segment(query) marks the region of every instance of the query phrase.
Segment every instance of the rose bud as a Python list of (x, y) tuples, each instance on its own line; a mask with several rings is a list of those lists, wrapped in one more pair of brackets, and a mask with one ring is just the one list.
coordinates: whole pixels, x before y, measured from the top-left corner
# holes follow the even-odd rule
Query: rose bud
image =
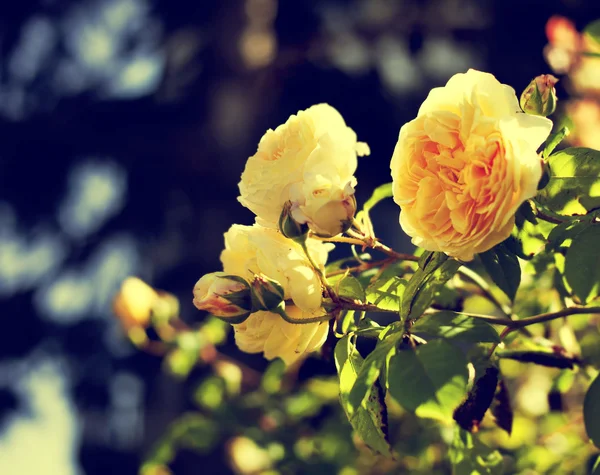
[(217, 317), (221, 317), (232, 323), (241, 323), (247, 318), (252, 309), (252, 300), (250, 286), (246, 280), (241, 277), (234, 275), (230, 275), (223, 272), (215, 272), (207, 274), (200, 278), (194, 287), (193, 292), (194, 296), (193, 303), (200, 310), (206, 311)]
[(160, 300), (157, 292), (151, 287), (140, 279), (135, 277), (128, 277), (123, 283), (113, 302), (113, 311), (119, 318), (125, 328), (140, 327), (144, 327), (148, 326), (155, 305)]
[(546, 117), (550, 115), (555, 111), (557, 103), (556, 91), (554, 86), (559, 80), (552, 75), (547, 74), (538, 76), (534, 78), (523, 92), (520, 99), (520, 105), (523, 111), (528, 114)]
[(284, 294), (284, 290), (280, 283), (267, 277), (263, 274), (256, 275), (251, 283), (252, 299), (253, 311), (261, 310), (264, 311), (269, 311), (274, 310), (281, 306), (285, 299)]
[(289, 201), (285, 203), (279, 219), (279, 229), (284, 236), (297, 242), (305, 242), (309, 228), (306, 222), (302, 223), (294, 219), (292, 215), (292, 203)]

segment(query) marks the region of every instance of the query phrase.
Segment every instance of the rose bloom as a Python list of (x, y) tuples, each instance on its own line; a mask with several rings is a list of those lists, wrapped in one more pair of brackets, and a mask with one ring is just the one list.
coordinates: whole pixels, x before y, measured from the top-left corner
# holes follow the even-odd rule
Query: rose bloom
[(248, 314), (251, 308), (251, 303), (250, 286), (245, 280), (237, 276), (230, 276), (223, 272), (214, 272), (205, 275), (198, 280), (193, 290), (194, 297), (193, 302), (197, 309), (207, 311), (213, 315), (226, 318), (231, 317), (239, 317)]
[[(291, 299), (296, 306), (307, 312), (312, 312), (321, 308), (322, 296), (321, 283), (300, 245), (285, 237), (275, 229), (255, 225), (251, 226), (233, 225), (225, 234), (225, 248), (221, 255), (224, 273), (242, 276), (251, 282), (255, 274), (261, 274), (280, 283), (283, 287), (285, 292), (285, 299)], [(334, 246), (314, 239), (307, 239), (307, 248), (316, 264), (324, 268), (328, 253)]]
[(160, 298), (158, 293), (151, 287), (139, 278), (133, 277), (128, 277), (123, 283), (113, 302), (113, 311), (119, 318), (126, 329), (137, 326), (142, 326), (144, 327), (148, 325), (154, 308)]
[[(253, 313), (244, 323), (233, 325), (235, 341), (240, 350), (249, 353), (264, 353), (265, 358), (269, 360), (280, 357), (287, 365), (291, 365), (303, 356), (320, 348), (326, 340), (329, 326), (328, 322), (322, 322), (306, 324), (292, 324), (283, 320), (281, 316), (272, 312), (261, 311)], [(318, 316), (318, 314), (308, 314), (294, 306), (286, 306), (286, 314), (295, 319)]]
[(444, 87), (433, 89), (420, 108), (416, 118), (402, 127), (391, 162), (394, 201), (401, 206), (400, 223), (415, 245), (431, 251), (440, 251), (464, 261), (472, 260), (475, 254), (488, 250), (508, 237), (514, 225), (514, 213), (524, 201), (536, 195), (538, 183), (542, 173), (541, 162), (536, 150), (548, 136), (553, 123), (545, 118), (521, 113), (514, 89), (495, 80), (491, 74), (470, 70), (466, 73), (453, 76)]
[[(319, 279), (299, 244), (285, 237), (275, 229), (263, 227), (259, 225), (250, 226), (234, 225), (225, 233), (225, 249), (220, 256), (225, 273), (242, 276), (250, 280), (254, 274), (261, 274), (280, 283), (284, 290), (284, 298), (292, 300), (293, 305), (286, 305), (286, 312), (293, 318), (312, 318), (326, 313), (322, 308), (322, 287)], [(319, 348), (323, 343), (326, 337), (328, 326), (327, 321), (307, 324), (292, 324), (284, 320), (279, 314), (263, 311), (253, 313), (242, 323), (234, 325), (236, 343), (241, 350), (250, 353), (264, 352), (264, 356), (268, 359), (280, 357), (289, 365), (304, 354)], [(307, 242), (307, 247), (315, 263), (322, 268), (333, 245), (309, 238)]]
[(287, 122), (273, 130), (269, 129), (260, 141), (256, 154), (249, 158), (239, 184), (240, 193), (239, 202), (257, 215), (257, 222), (264, 226), (276, 227), (285, 203), (292, 201), (292, 217), (301, 224), (307, 224), (315, 233), (326, 236), (336, 235), (344, 231), (356, 210), (354, 195), (356, 180), (353, 175), (357, 167), (357, 155), (369, 155), (367, 144), (357, 142), (356, 133), (345, 124), (344, 120), (337, 110), (326, 104), (319, 104), (290, 117)]

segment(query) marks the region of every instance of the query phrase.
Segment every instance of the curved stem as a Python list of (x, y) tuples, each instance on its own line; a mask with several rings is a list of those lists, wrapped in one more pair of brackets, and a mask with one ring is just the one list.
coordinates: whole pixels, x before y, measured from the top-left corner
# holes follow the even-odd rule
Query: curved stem
[(512, 311), (508, 306), (504, 304), (492, 293), (491, 289), (485, 280), (478, 274), (472, 270), (464, 266), (463, 266), (457, 271), (460, 275), (474, 284), (481, 289), (483, 296), (493, 303), (506, 317), (510, 319), (512, 315)]
[(593, 314), (600, 313), (600, 307), (587, 307), (576, 306), (570, 307), (554, 312), (550, 312), (541, 314), (519, 320), (513, 321), (512, 326), (519, 328), (539, 323), (541, 323), (576, 314)]
[(279, 315), (287, 322), (293, 324), (308, 324), (312, 323), (325, 322), (331, 320), (334, 315), (328, 314), (320, 316), (298, 319), (293, 318), (288, 315), (283, 308), (279, 308), (273, 311), (273, 313), (277, 313)]

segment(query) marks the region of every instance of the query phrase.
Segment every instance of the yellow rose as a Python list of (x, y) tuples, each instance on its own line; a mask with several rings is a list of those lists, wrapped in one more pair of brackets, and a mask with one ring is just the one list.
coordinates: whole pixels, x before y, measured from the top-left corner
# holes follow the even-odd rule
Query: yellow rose
[(488, 250), (508, 237), (514, 225), (514, 214), (522, 203), (536, 194), (542, 170), (536, 150), (548, 136), (553, 123), (545, 118), (521, 113), (515, 92), (512, 88), (497, 81), (491, 74), (470, 70), (466, 73), (453, 76), (444, 87), (433, 89), (422, 105), (416, 118), (402, 127), (391, 162), (394, 200), (401, 207), (400, 224), (416, 245), (432, 251), (440, 251), (464, 261), (472, 260), (475, 254)]
[(326, 104), (319, 104), (290, 117), (286, 123), (266, 133), (260, 141), (256, 154), (249, 158), (239, 184), (240, 192), (239, 202), (257, 215), (257, 222), (265, 226), (276, 227), (285, 202), (292, 201), (292, 217), (300, 223), (306, 223), (316, 233), (328, 236), (336, 235), (344, 231), (355, 213), (354, 190), (356, 180), (353, 175), (357, 166), (357, 155), (369, 155), (367, 144), (357, 142), (356, 133), (347, 126), (337, 110)]
[[(302, 311), (313, 312), (320, 309), (322, 301), (322, 292), (320, 280), (311, 265), (299, 244), (285, 237), (275, 229), (263, 227), (259, 225), (250, 226), (234, 225), (225, 234), (225, 249), (221, 255), (221, 259), (225, 273), (240, 276), (252, 281), (255, 274), (261, 274), (280, 283), (284, 290), (286, 299), (291, 299)], [(307, 247), (313, 259), (317, 265), (324, 267), (329, 252), (334, 246), (314, 239), (307, 239)]]
[(141, 326), (145, 327), (149, 324), (151, 315), (153, 310), (160, 298), (158, 293), (151, 287), (139, 278), (133, 277), (128, 277), (123, 283), (113, 302), (113, 311), (119, 317), (125, 328), (130, 328), (136, 326)]
[(229, 275), (223, 272), (214, 272), (205, 275), (198, 280), (193, 290), (194, 297), (193, 302), (198, 309), (206, 311), (215, 316), (227, 318), (240, 318), (248, 315), (252, 307), (252, 301), (249, 283), (239, 276)]
[[(252, 313), (244, 323), (233, 325), (236, 344), (243, 351), (249, 353), (263, 353), (266, 359), (282, 358), (286, 365), (291, 365), (301, 357), (320, 348), (326, 340), (329, 326), (328, 322), (322, 322), (306, 324), (292, 324), (285, 321), (279, 314), (263, 311)], [(286, 311), (289, 316), (295, 319), (310, 318), (319, 315), (314, 313), (307, 313), (294, 306), (287, 306)]]

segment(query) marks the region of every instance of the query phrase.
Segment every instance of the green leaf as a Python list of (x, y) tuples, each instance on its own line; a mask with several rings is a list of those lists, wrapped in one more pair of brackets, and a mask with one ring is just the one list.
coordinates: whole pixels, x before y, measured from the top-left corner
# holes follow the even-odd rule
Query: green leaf
[(589, 24), (584, 28), (584, 34), (588, 35), (591, 38), (597, 43), (600, 44), (600, 20), (596, 20)]
[(566, 255), (564, 276), (567, 282), (576, 296), (584, 303), (592, 300), (598, 296), (600, 289), (600, 225), (592, 225), (576, 235)]
[(554, 150), (562, 141), (566, 137), (570, 134), (570, 129), (566, 126), (561, 127), (556, 133), (551, 134), (547, 141), (544, 149), (542, 155), (544, 159), (550, 156), (550, 155)]
[(419, 264), (419, 267), (408, 281), (401, 304), (400, 315), (402, 322), (407, 318), (416, 319), (420, 317), (424, 312), (433, 302), (437, 294), (447, 281), (451, 279), (462, 264), (459, 261), (449, 258), (442, 253), (433, 253), (433, 255), (425, 256)]
[(588, 389), (584, 399), (583, 412), (585, 426), (588, 437), (590, 438), (596, 447), (600, 448), (600, 374), (594, 380)]
[(350, 406), (349, 401), (350, 392), (356, 381), (359, 371), (365, 362), (356, 349), (351, 336), (346, 334), (337, 344), (334, 353), (334, 357), (340, 380), (340, 401), (350, 423), (357, 434), (366, 444), (375, 450), (387, 456), (391, 455), (387, 432), (387, 413), (383, 397), (383, 392), (381, 386), (374, 386), (367, 398), (364, 405), (353, 410)]
[(396, 351), (396, 346), (402, 337), (402, 332), (390, 334), (387, 338), (379, 340), (374, 350), (368, 355), (359, 371), (355, 382), (350, 392), (348, 401), (351, 414), (355, 410), (360, 406), (363, 406), (380, 374), (385, 365)]
[(411, 328), (411, 332), (416, 333), (425, 333), (431, 336), (445, 338), (450, 340), (477, 343), (481, 342), (496, 343), (500, 342), (499, 335), (493, 326), (481, 320), (456, 313), (440, 311), (435, 313), (427, 314), (418, 320)]
[(261, 386), (264, 391), (269, 394), (275, 394), (279, 393), (281, 389), (283, 376), (286, 368), (284, 362), (280, 359), (276, 359), (268, 366), (262, 377)]
[(387, 183), (382, 185), (381, 185), (374, 190), (372, 196), (364, 203), (363, 210), (367, 215), (371, 209), (381, 201), (385, 199), (393, 196), (393, 183)]
[(451, 421), (454, 408), (460, 403), (465, 396), (468, 376), (467, 361), (462, 352), (444, 340), (437, 340), (419, 346), (415, 349), (402, 349), (392, 356), (389, 362), (388, 379), (388, 384), (390, 395), (407, 410), (415, 412), (417, 416), (432, 418), (444, 421)]
[(364, 302), (366, 297), (365, 294), (365, 290), (359, 280), (351, 275), (339, 276), (339, 279), (328, 279), (340, 297), (347, 298), (353, 300), (357, 300)]
[(590, 475), (600, 475), (600, 455), (598, 455), (592, 469), (592, 474)]
[(492, 249), (483, 253), (479, 254), (482, 262), (487, 272), (495, 283), (509, 298), (513, 303), (521, 280), (521, 270), (517, 256), (512, 253), (504, 246), (501, 244)]
[(504, 472), (503, 460), (502, 456), (497, 450), (493, 450), (481, 442), (472, 434), (457, 427), (454, 439), (450, 448), (449, 454), (453, 469), (452, 471), (453, 475), (502, 475)]
[(589, 211), (600, 206), (600, 151), (586, 148), (567, 148), (549, 157), (547, 162), (550, 169), (550, 179), (548, 185), (537, 195), (537, 200), (555, 212), (567, 215), (580, 214), (585, 214)]
[(562, 223), (553, 228), (547, 237), (548, 242), (546, 246), (547, 250), (557, 250), (567, 241), (567, 246), (571, 244), (572, 239), (578, 234), (589, 226), (589, 223), (576, 220), (568, 222)]
[(400, 278), (395, 275), (389, 275), (386, 270), (379, 278), (368, 286), (366, 290), (366, 298), (367, 302), (376, 305), (380, 308), (387, 310), (399, 311), (402, 304), (402, 297), (405, 289), (408, 283), (406, 280)]

